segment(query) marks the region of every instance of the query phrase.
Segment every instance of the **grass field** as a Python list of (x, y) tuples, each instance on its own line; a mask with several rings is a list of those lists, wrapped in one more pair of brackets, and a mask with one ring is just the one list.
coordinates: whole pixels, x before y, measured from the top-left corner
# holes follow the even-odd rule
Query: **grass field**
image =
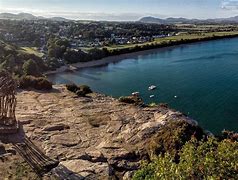
[(21, 47), (22, 50), (21, 51), (29, 54), (33, 54), (37, 56), (42, 57), (44, 54), (38, 51), (37, 48), (33, 47)]
[(171, 41), (177, 42), (183, 40), (193, 40), (206, 38), (216, 36), (220, 36), (220, 37), (232, 35), (238, 35), (238, 31), (234, 31), (230, 32), (212, 32), (208, 33), (194, 34), (183, 34), (175, 36), (160, 38), (155, 39), (155, 41), (151, 42), (143, 43), (139, 44), (135, 44), (119, 45), (107, 46), (105, 47), (109, 49), (108, 50), (118, 49), (131, 48), (132, 48), (136, 46), (143, 46), (145, 45), (154, 43), (159, 44), (165, 43)]

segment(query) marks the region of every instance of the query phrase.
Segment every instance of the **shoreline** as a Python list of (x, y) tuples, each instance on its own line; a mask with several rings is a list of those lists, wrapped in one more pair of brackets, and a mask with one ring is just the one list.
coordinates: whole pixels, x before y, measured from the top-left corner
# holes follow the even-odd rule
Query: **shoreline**
[(56, 70), (52, 71), (47, 71), (49, 72), (44, 73), (44, 75), (49, 75), (56, 74), (69, 71), (76, 71), (80, 69), (94, 67), (105, 65), (109, 64), (110, 63), (118, 62), (124, 59), (133, 58), (136, 56), (149, 54), (149, 53), (157, 51), (161, 49), (170, 48), (172, 47), (170, 46), (171, 47), (166, 47), (153, 49), (140, 51), (136, 52), (127, 53), (125, 54), (115, 55), (106, 57), (99, 60), (95, 60), (87, 62), (81, 62), (65, 65), (61, 67)]
[(193, 44), (204, 42), (219, 40), (225, 39), (234, 38), (238, 37), (238, 33), (237, 35), (227, 36), (223, 36), (210, 39), (205, 39), (207, 38), (201, 39), (193, 39), (187, 42), (181, 42), (183, 41), (175, 42), (175, 44), (169, 45), (167, 45), (163, 47), (152, 47), (149, 49), (145, 50), (141, 50), (134, 52), (130, 52), (122, 54), (109, 56), (98, 60), (95, 60), (87, 62), (81, 62), (65, 65), (57, 69), (52, 71), (48, 71), (44, 73), (45, 76), (62, 73), (65, 72), (71, 72), (79, 70), (84, 68), (88, 68), (106, 65), (112, 63), (118, 62), (125, 59), (133, 58), (136, 56), (149, 54), (151, 53), (170, 48), (178, 47), (182, 45)]

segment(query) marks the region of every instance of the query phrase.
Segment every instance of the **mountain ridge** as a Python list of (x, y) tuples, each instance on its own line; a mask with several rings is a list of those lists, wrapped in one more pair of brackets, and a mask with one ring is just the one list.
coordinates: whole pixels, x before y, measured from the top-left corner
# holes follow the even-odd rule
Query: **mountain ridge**
[[(220, 18), (200, 19), (192, 19), (180, 17), (173, 17), (165, 18), (165, 19), (157, 17), (151, 16), (145, 16), (136, 21), (136, 22), (145, 23), (165, 24), (182, 24), (205, 23), (238, 23), (238, 16), (236, 16), (225, 18)], [(51, 17), (49, 18), (41, 16), (37, 16), (29, 13), (25, 13), (24, 12), (16, 14), (12, 13), (0, 13), (0, 19), (22, 20), (43, 20), (62, 21), (73, 21), (72, 19), (68, 19), (60, 16)]]
[(205, 19), (191, 19), (179, 17), (179, 18), (170, 17), (165, 19), (160, 18), (151, 16), (146, 16), (148, 17), (141, 17), (143, 18), (139, 19), (139, 22), (146, 23), (164, 24), (169, 24), (186, 23), (219, 23), (238, 23), (238, 16), (231, 17), (227, 18), (223, 18)]
[(0, 19), (4, 19), (19, 20), (46, 20), (61, 21), (71, 21), (71, 20), (61, 17), (54, 17), (48, 18), (41, 16), (36, 16), (32, 14), (28, 13), (20, 13), (16, 14), (12, 13), (0, 13)]

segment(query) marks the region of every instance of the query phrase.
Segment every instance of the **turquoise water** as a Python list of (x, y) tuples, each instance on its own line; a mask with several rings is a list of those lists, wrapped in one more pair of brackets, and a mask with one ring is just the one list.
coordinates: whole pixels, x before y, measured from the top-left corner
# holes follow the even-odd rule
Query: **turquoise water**
[[(182, 112), (197, 120), (202, 127), (209, 130), (214, 133), (219, 133), (224, 129), (238, 131), (238, 37), (232, 39), (228, 39), (198, 43), (156, 50), (148, 54), (135, 56), (134, 58), (126, 59), (116, 63), (113, 63), (100, 67), (84, 69), (74, 73), (64, 73), (50, 76), (49, 79), (56, 83), (67, 83), (72, 82), (80, 84), (87, 84), (95, 91), (104, 93), (116, 97), (126, 95), (130, 95), (132, 92), (139, 91), (143, 99), (146, 103), (155, 102), (160, 103), (164, 102), (169, 104), (169, 106)], [(148, 91), (149, 85), (156, 85), (158, 88), (154, 91)], [(154, 98), (148, 97), (153, 94)]]

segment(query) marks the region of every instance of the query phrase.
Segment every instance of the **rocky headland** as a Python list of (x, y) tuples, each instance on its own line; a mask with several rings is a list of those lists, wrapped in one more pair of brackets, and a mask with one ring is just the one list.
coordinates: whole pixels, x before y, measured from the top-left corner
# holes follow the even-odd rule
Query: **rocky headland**
[[(36, 91), (19, 91), (17, 95), (17, 107), (16, 114), (21, 126), (21, 136), (26, 136), (33, 142), (49, 157), (59, 161), (59, 165), (43, 176), (43, 179), (130, 179), (134, 171), (140, 167), (141, 161), (149, 158), (149, 148), (153, 138), (157, 136), (168, 122), (185, 122), (195, 130), (189, 133), (194, 134), (199, 128), (196, 122), (179, 112), (172, 110), (165, 106), (159, 106), (149, 107), (123, 103), (118, 100), (108, 96), (96, 93), (89, 94), (85, 97), (79, 97), (75, 94), (67, 90), (64, 85), (56, 85), (53, 90), (48, 92)], [(4, 166), (0, 166), (3, 176), (14, 172), (6, 168), (17, 166), (10, 163), (13, 162), (23, 162), (20, 156), (12, 150), (11, 143), (2, 143), (1, 159)], [(29, 173), (25, 172), (22, 177), (33, 174), (34, 172)], [(170, 131), (176, 131), (175, 128)]]

